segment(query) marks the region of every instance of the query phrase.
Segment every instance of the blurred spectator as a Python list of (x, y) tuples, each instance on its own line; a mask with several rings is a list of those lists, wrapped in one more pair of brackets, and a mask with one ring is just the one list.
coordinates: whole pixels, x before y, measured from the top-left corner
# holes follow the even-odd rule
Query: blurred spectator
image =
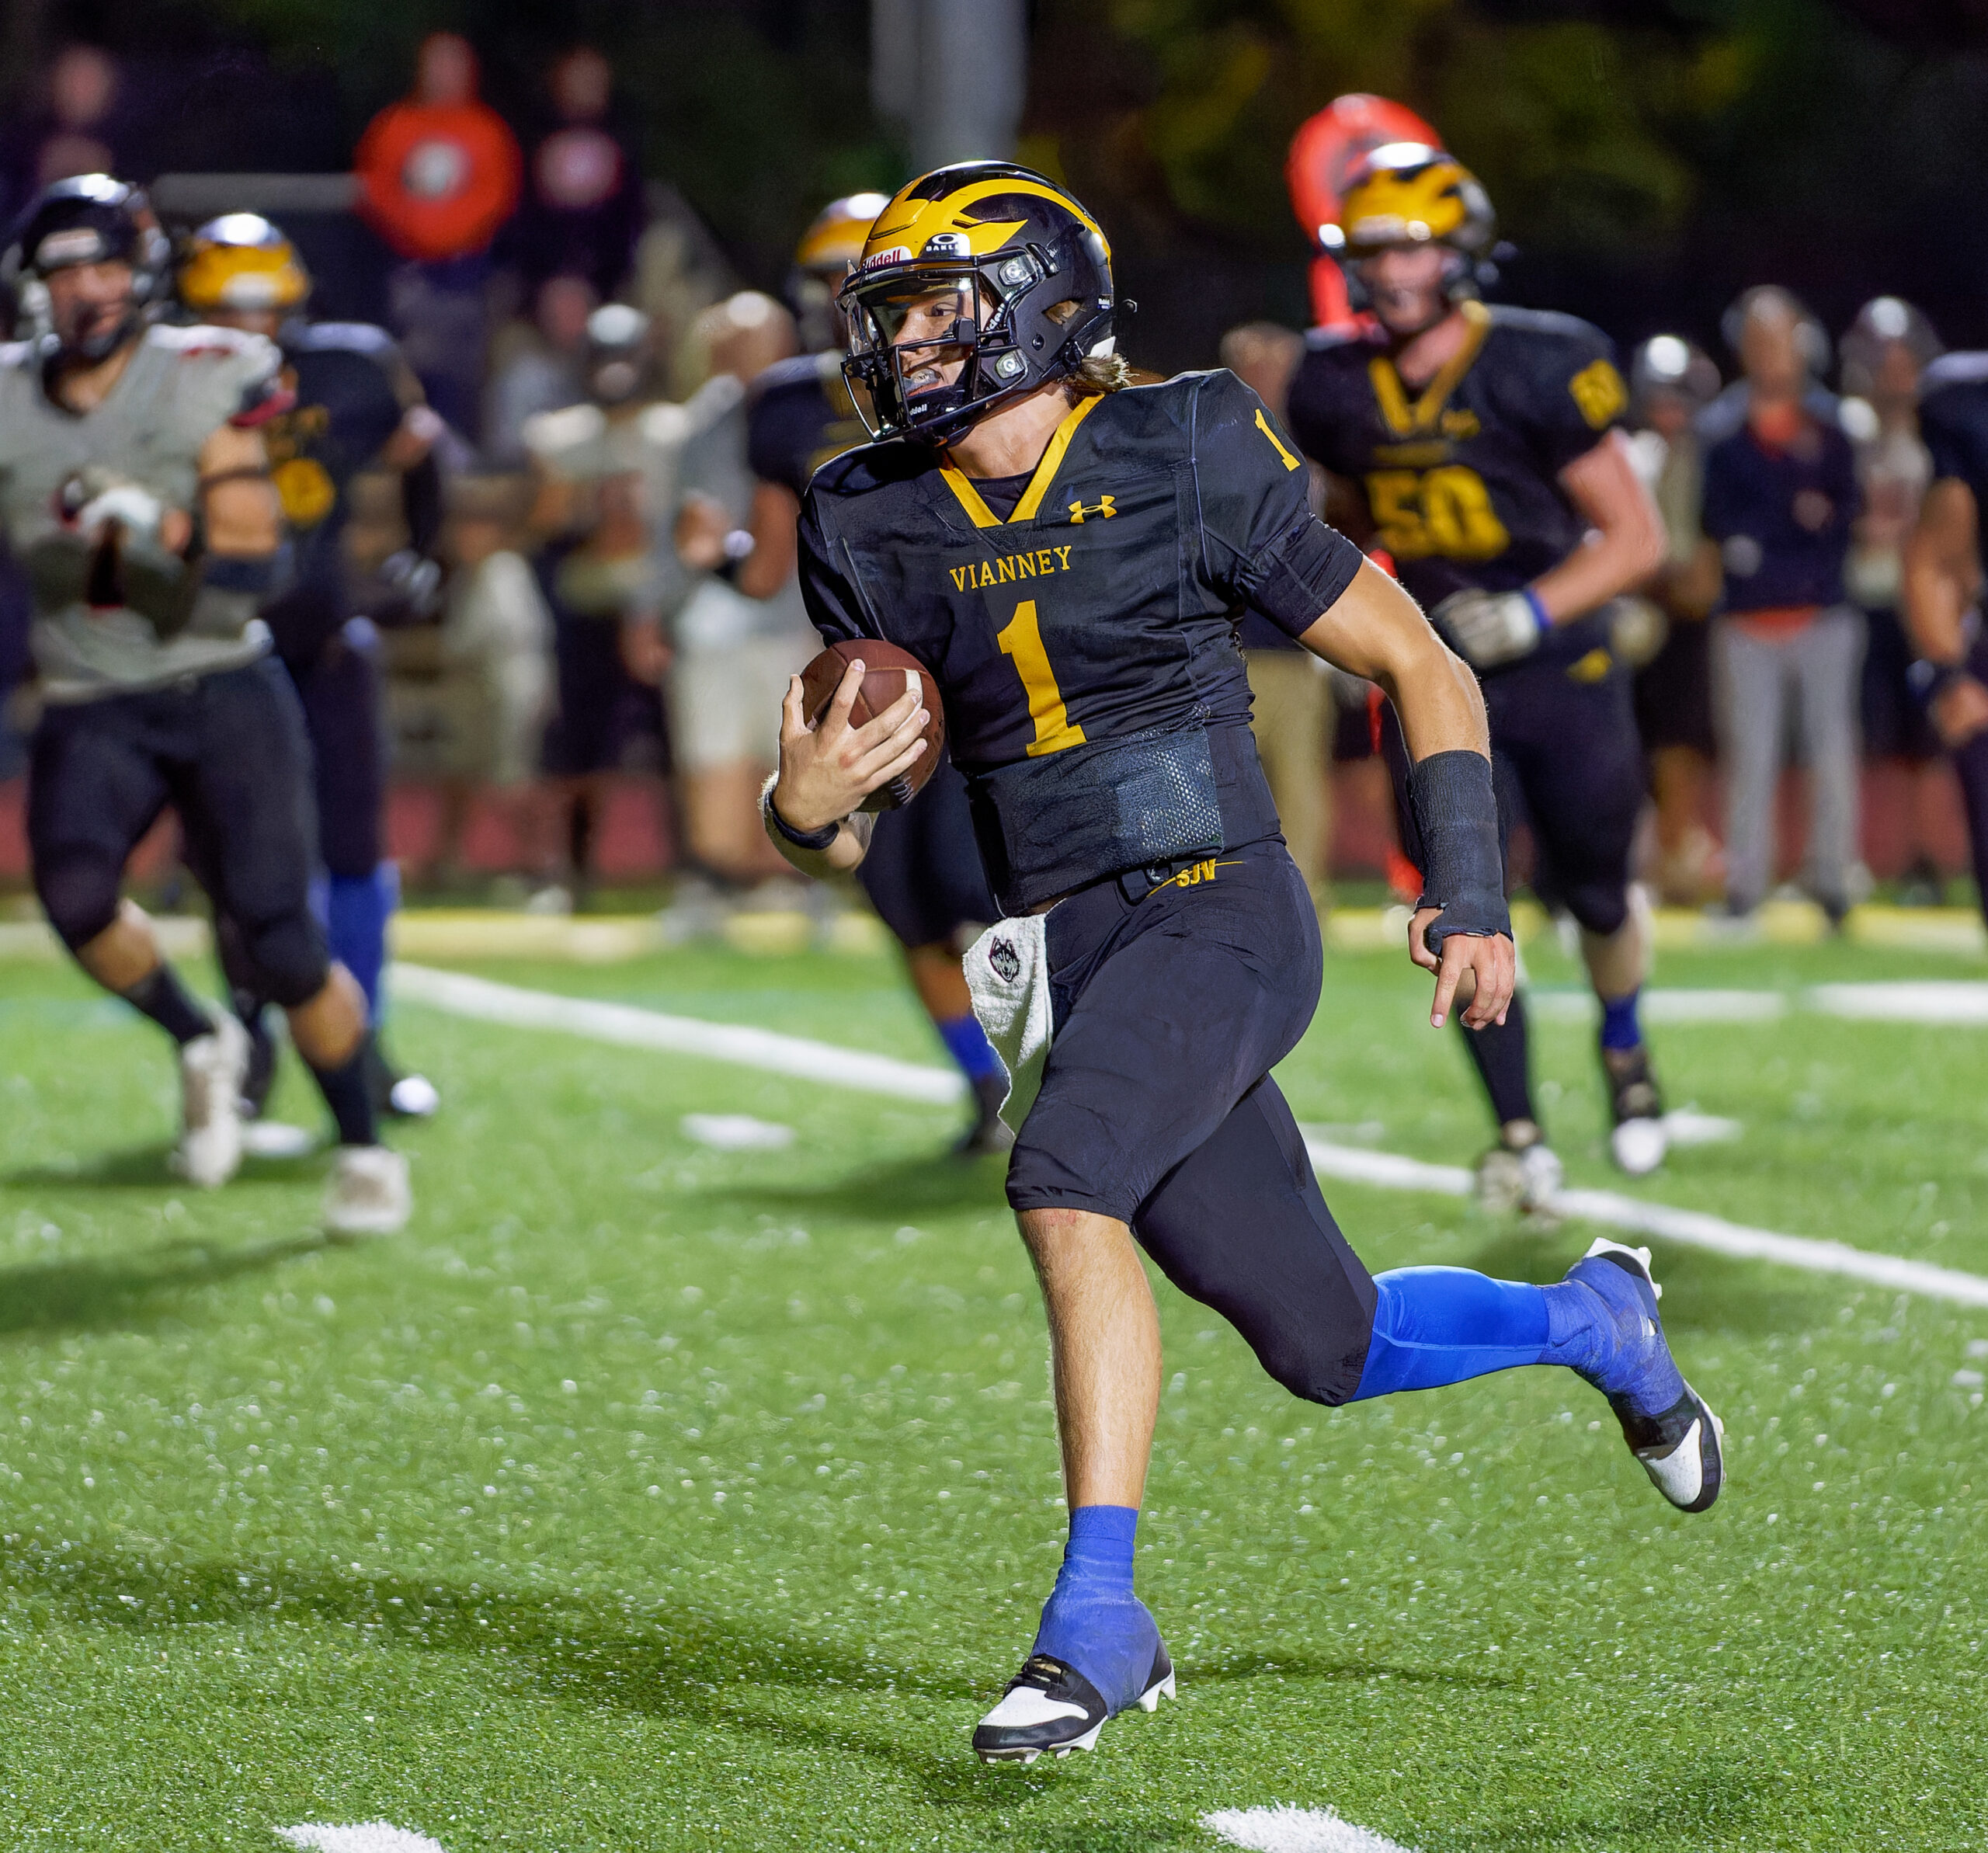
[(586, 398), (586, 357), (588, 320), (598, 301), (592, 285), (583, 277), (565, 273), (546, 278), (537, 288), (532, 329), (493, 371), (485, 398), (483, 450), (490, 461), (502, 468), (523, 468), (530, 460), (523, 436), (526, 422), (534, 415), (573, 405)]
[(1700, 528), (1703, 461), (1692, 420), (1720, 389), (1717, 369), (1708, 356), (1679, 337), (1666, 334), (1642, 344), (1632, 362), (1631, 384), (1636, 430), (1630, 440), (1632, 459), (1663, 518), (1668, 541), (1666, 560), (1646, 589), (1663, 613), (1667, 629), (1662, 647), (1636, 674), (1635, 701), (1639, 729), (1649, 758), (1659, 851), (1656, 885), (1662, 899), (1673, 905), (1700, 906), (1715, 893), (1722, 874), (1718, 846), (1703, 819), (1717, 749), (1712, 725), (1708, 615), (1719, 590), (1719, 557)]
[(1903, 549), (1931, 477), (1931, 458), (1918, 433), (1919, 376), (1941, 350), (1931, 325), (1919, 311), (1895, 297), (1880, 297), (1864, 306), (1841, 342), (1844, 424), (1854, 440), (1863, 506), (1844, 571), (1849, 596), (1865, 614), (1868, 632), (1861, 690), (1865, 752), (1906, 784), (1906, 868), (1902, 898), (1934, 905), (1941, 899), (1944, 885), (1930, 847), (1947, 791), (1939, 739), (1906, 677), (1913, 656), (1899, 617)]
[(0, 145), (0, 223), (10, 226), (40, 189), (57, 180), (95, 172), (115, 172), (129, 153), (127, 135), (119, 120), (120, 75), (110, 54), (95, 45), (71, 43), (56, 54), (46, 75), (43, 105), (9, 130)]
[(575, 904), (583, 901), (592, 878), (592, 849), (610, 775), (627, 768), (653, 711), (650, 696), (627, 668), (621, 634), (624, 622), (648, 593), (655, 571), (644, 496), (641, 433), (655, 375), (648, 318), (625, 304), (608, 304), (594, 311), (587, 322), (586, 400), (562, 410), (539, 414), (525, 424), (524, 439), (538, 475), (530, 526), (541, 543), (534, 565), (553, 614), (558, 704), (544, 741), (543, 763), (566, 825), (566, 885)]
[(516, 208), (520, 193), (521, 158), (516, 141), (499, 115), (478, 99), (478, 71), (474, 50), (459, 34), (438, 31), (422, 40), (412, 95), (379, 113), (364, 133), (355, 156), (360, 214), (407, 263), (388, 280), (392, 318), (402, 335), (405, 356), (421, 380), (430, 405), (459, 431), (475, 437), (485, 363), (487, 288), (492, 241)]
[(735, 582), (748, 569), (755, 480), (748, 461), (746, 388), (768, 367), (798, 351), (795, 325), (789, 311), (766, 294), (742, 291), (704, 312), (693, 326), (693, 342), (710, 356), (713, 379), (693, 402), (724, 410), (686, 439), (680, 455), (681, 498), (674, 509), (657, 508), (659, 551), (670, 545), (693, 583), (674, 616), (666, 698), (687, 846), (708, 887), (680, 896), (673, 918), (688, 931), (703, 923), (692, 916), (722, 904), (728, 893), (769, 878), (786, 881), (790, 871), (766, 839), (759, 812), (759, 789), (777, 763), (779, 711), (788, 680), (818, 647), (791, 574), (765, 596), (751, 596)]
[(1713, 642), (1716, 710), (1726, 782), (1728, 906), (1735, 915), (1749, 914), (1766, 895), (1774, 874), (1774, 809), (1792, 699), (1813, 784), (1805, 884), (1833, 923), (1840, 923), (1854, 898), (1858, 822), (1858, 687), (1864, 638), (1861, 616), (1844, 600), (1844, 565), (1860, 502), (1851, 443), (1836, 420), (1819, 419), (1809, 403), (1812, 363), (1823, 338), (1806, 310), (1785, 290), (1765, 286), (1749, 290), (1735, 306), (1734, 335), (1746, 381), (1746, 411), (1740, 428), (1709, 446), (1705, 458), (1702, 526), (1720, 549), (1726, 587)]
[(527, 287), (533, 290), (547, 278), (561, 273), (583, 277), (602, 301), (617, 294), (629, 274), (645, 217), (639, 158), (627, 130), (610, 121), (613, 72), (599, 50), (582, 45), (568, 50), (553, 64), (547, 85), (557, 123), (533, 147), (527, 165), (526, 192), (514, 231), (514, 249)]
[[(1253, 723), (1262, 761), (1291, 856), (1322, 907), (1329, 899), (1329, 763), (1336, 710), (1333, 681), (1326, 664), (1269, 621), (1246, 610), (1238, 628), (1253, 697)], [(1220, 362), (1249, 386), (1281, 420), (1289, 382), (1303, 354), (1303, 336), (1272, 322), (1253, 322), (1232, 329), (1221, 339)], [(1315, 465), (1310, 468), (1315, 506), (1319, 500)]]

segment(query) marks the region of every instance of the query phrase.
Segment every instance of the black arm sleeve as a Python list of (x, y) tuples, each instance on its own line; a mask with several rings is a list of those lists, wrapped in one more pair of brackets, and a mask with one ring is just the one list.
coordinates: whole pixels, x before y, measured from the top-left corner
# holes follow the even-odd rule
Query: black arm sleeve
[(401, 475), (401, 485), (402, 509), (412, 548), (425, 557), (432, 556), (443, 522), (443, 491), (440, 466), (431, 451)]
[(1510, 936), (1511, 926), (1503, 886), (1503, 866), (1496, 803), (1489, 761), (1479, 753), (1462, 749), (1434, 753), (1411, 767), (1408, 780), (1409, 798), (1422, 846), (1424, 886), (1416, 909), (1441, 908), (1441, 914), (1424, 932), (1428, 948), (1440, 956), (1442, 940), (1455, 933), (1478, 937)]
[(1194, 400), (1192, 457), (1201, 530), (1202, 568), (1216, 589), (1249, 606), (1293, 638), (1299, 636), (1343, 595), (1358, 571), (1362, 556), (1357, 547), (1311, 513), (1303, 464), (1291, 440), (1277, 427), (1260, 398), (1225, 370), (1207, 375)]

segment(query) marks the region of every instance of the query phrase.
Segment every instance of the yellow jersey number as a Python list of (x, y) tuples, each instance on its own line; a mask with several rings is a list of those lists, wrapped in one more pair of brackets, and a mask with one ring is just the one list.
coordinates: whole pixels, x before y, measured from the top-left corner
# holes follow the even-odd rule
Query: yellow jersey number
[(1014, 664), (1024, 688), (1035, 737), (1026, 749), (1028, 756), (1042, 756), (1085, 742), (1083, 728), (1069, 720), (1065, 703), (1042, 641), (1036, 602), (1031, 599), (1019, 603), (1010, 623), (997, 635), (998, 645)]
[(1493, 506), (1488, 490), (1479, 475), (1467, 466), (1451, 464), (1420, 473), (1409, 469), (1370, 471), (1365, 478), (1368, 501), (1380, 543), (1399, 561), (1434, 556), (1477, 562), (1496, 558), (1504, 551), (1510, 539)]

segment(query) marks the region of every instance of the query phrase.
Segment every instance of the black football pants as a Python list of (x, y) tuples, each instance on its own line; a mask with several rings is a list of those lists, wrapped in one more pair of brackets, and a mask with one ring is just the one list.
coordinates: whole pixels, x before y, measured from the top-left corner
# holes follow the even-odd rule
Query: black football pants
[(1295, 1045), (1315, 1012), (1322, 969), (1316, 916), (1306, 886), (1281, 840), (1271, 839), (1198, 862), (1093, 884), (1057, 905), (1046, 926), (1055, 1031), (1041, 1092), (1019, 1134), (1008, 1173), (1008, 1198), (1015, 1208), (1076, 1208), (1123, 1220), (1170, 1281), (1235, 1324), (1270, 1375), (1297, 1395), (1329, 1404), (1347, 1400), (1357, 1388), (1370, 1339), (1376, 1292), (1327, 1209), (1295, 1120), (1268, 1070)]

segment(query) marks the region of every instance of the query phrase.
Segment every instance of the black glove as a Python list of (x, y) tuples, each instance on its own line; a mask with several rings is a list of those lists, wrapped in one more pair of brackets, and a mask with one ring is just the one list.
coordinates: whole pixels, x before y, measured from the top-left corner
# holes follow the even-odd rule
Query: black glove
[(1443, 940), (1456, 933), (1476, 937), (1511, 936), (1496, 805), (1489, 761), (1473, 750), (1453, 750), (1432, 755), (1412, 766), (1408, 778), (1409, 800), (1422, 844), (1423, 890), (1416, 909), (1440, 908), (1441, 914), (1424, 931), (1427, 948), (1440, 958)]

